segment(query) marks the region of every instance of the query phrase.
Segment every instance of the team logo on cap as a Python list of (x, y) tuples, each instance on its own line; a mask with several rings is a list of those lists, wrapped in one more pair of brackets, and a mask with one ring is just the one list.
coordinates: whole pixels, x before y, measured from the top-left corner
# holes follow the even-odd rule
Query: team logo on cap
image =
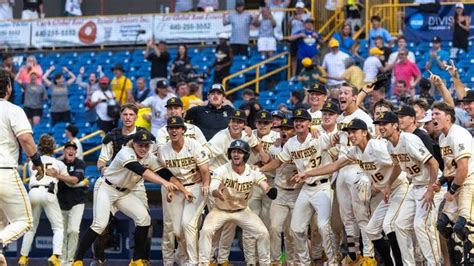
[(141, 139), (142, 141), (146, 141), (148, 137), (146, 133), (142, 133)]
[(381, 113), (378, 118), (379, 119), (383, 119), (385, 115), (385, 113)]
[(353, 121), (350, 121), (349, 125), (348, 123), (348, 127), (351, 127), (353, 125)]
[(302, 115), (302, 111), (301, 110), (297, 110), (295, 114), (297, 116), (298, 116)]
[(266, 118), (267, 116), (267, 114), (265, 113), (261, 113), (261, 118)]
[(326, 105), (327, 108), (331, 108), (332, 107), (332, 103), (330, 102), (329, 101)]
[(398, 112), (402, 112), (403, 110), (402, 106), (401, 108), (400, 106), (397, 111)]
[(175, 98), (171, 98), (170, 101), (170, 103), (172, 103), (176, 102)]
[(241, 113), (238, 109), (236, 112), (235, 110), (235, 115), (238, 116), (242, 115), (241, 114)]
[(176, 124), (177, 122), (176, 118), (174, 116), (172, 119), (171, 117), (171, 122), (172, 124)]
[(284, 124), (288, 123), (288, 121), (285, 117), (282, 121), (282, 124)]

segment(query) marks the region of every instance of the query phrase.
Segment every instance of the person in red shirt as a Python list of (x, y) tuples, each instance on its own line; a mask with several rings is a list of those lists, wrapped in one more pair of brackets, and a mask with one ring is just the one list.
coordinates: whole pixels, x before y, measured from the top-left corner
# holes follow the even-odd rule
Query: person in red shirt
[[(411, 95), (415, 95), (415, 87), (419, 82), (421, 78), (421, 74), (419, 69), (417, 65), (407, 59), (408, 51), (407, 49), (400, 49), (398, 54), (398, 58), (396, 63), (395, 63), (394, 67), (395, 85), (400, 80), (404, 80)], [(397, 88), (398, 87), (394, 86), (393, 92), (394, 96), (398, 94)]]

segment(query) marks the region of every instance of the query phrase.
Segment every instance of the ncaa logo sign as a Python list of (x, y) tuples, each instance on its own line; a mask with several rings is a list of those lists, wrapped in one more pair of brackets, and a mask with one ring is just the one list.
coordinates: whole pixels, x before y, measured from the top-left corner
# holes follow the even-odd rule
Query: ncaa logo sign
[(409, 24), (412, 29), (416, 30), (421, 29), (424, 23), (424, 18), (422, 14), (419, 13), (412, 15), (409, 21)]

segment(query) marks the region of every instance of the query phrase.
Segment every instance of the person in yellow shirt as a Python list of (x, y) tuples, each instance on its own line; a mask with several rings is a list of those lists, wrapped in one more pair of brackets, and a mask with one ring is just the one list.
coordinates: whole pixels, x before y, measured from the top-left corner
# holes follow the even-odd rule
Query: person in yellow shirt
[(183, 103), (183, 108), (185, 111), (191, 108), (191, 107), (198, 106), (203, 104), (202, 97), (201, 86), (203, 85), (200, 85), (194, 82), (192, 82), (188, 84), (189, 90), (189, 95), (181, 97), (181, 99)]
[(124, 70), (123, 65), (119, 63), (114, 66), (113, 71), (115, 76), (114, 77), (111, 82), (111, 88), (116, 100), (122, 105), (126, 103), (128, 103), (133, 102), (133, 98), (131, 93), (132, 87), (133, 86), (131, 80), (124, 76)]
[(344, 62), (346, 69), (341, 76), (342, 77), (327, 77), (330, 79), (347, 81), (348, 83), (352, 84), (358, 88), (360, 89), (364, 87), (365, 83), (364, 82), (365, 75), (361, 68), (360, 67), (356, 65), (355, 60), (351, 57), (344, 59)]

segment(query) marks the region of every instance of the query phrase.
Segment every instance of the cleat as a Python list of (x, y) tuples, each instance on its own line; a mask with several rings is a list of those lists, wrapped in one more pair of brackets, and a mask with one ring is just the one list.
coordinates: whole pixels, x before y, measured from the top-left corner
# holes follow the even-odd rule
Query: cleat
[(51, 266), (60, 266), (61, 264), (60, 260), (59, 260), (58, 256), (53, 254), (53, 255), (48, 258), (48, 265)]
[(72, 265), (73, 266), (83, 266), (83, 261), (81, 260), (77, 260), (73, 262)]
[(232, 264), (228, 261), (223, 262), (225, 263), (217, 264), (220, 266), (232, 266)]
[(211, 263), (210, 261), (209, 266), (218, 266), (218, 264), (214, 261), (212, 262)]
[(368, 257), (364, 256), (363, 258), (362, 256), (361, 264), (359, 265), (364, 266), (375, 266), (377, 265), (377, 261), (372, 257)]
[(138, 260), (132, 260), (129, 265), (130, 266), (144, 266), (146, 265), (144, 260), (140, 259)]
[(28, 262), (29, 260), (27, 256), (21, 256), (18, 262), (18, 266), (28, 266)]
[(357, 258), (354, 262), (349, 255), (346, 255), (342, 261), (342, 264), (345, 265), (354, 266), (359, 265), (360, 257), (361, 256), (357, 256)]

